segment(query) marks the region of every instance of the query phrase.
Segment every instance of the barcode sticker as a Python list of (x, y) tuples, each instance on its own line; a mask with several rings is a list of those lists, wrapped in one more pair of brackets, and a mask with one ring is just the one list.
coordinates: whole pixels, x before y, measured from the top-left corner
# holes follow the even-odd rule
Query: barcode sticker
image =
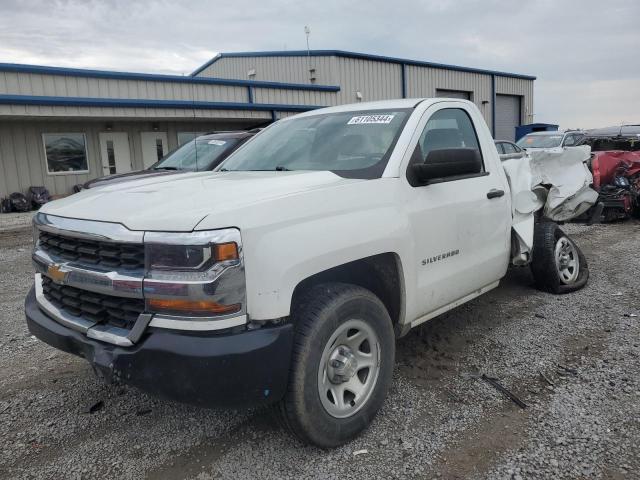
[(353, 117), (348, 121), (347, 125), (372, 124), (387, 124), (391, 123), (395, 115), (365, 115), (363, 116), (357, 116)]

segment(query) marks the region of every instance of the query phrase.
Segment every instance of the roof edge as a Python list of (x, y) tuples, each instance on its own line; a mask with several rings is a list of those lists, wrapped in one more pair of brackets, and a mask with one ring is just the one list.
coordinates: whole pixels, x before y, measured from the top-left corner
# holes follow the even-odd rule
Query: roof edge
[(129, 80), (154, 81), (158, 82), (163, 81), (168, 82), (221, 85), (292, 90), (303, 90), (336, 92), (340, 90), (340, 86), (290, 83), (269, 81), (230, 79), (207, 77), (194, 77), (190, 75), (185, 76), (162, 74), (155, 74), (117, 71), (85, 69), (9, 63), (0, 63), (0, 72), (26, 73), (52, 75)]
[(190, 76), (195, 76), (222, 58), (261, 57), (314, 56), (334, 56), (348, 58), (352, 58), (408, 65), (445, 69), (470, 73), (476, 73), (529, 80), (536, 80), (535, 76), (484, 69), (416, 60), (406, 59), (395, 57), (338, 50), (296, 50), (294, 51), (273, 51), (251, 52), (226, 52), (219, 53), (210, 60), (192, 72)]

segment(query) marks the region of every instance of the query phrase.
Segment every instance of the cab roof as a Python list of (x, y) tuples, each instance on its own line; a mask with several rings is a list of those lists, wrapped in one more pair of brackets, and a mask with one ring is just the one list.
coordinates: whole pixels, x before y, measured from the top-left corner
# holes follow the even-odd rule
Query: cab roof
[(428, 102), (431, 104), (443, 101), (450, 101), (467, 102), (473, 104), (467, 100), (455, 98), (434, 97), (436, 98), (421, 98), (399, 99), (387, 100), (368, 102), (362, 102), (329, 107), (313, 110), (295, 115), (296, 118), (332, 113), (338, 113), (354, 111), (377, 110), (405, 109), (415, 108), (419, 103)]

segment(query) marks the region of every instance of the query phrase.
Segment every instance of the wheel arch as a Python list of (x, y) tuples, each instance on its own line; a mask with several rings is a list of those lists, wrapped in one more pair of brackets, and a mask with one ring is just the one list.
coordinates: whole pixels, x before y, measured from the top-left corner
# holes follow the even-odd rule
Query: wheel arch
[(406, 293), (401, 259), (397, 253), (387, 252), (359, 259), (335, 266), (314, 274), (302, 280), (295, 286), (291, 299), (291, 310), (301, 296), (307, 291), (315, 286), (323, 283), (334, 282), (346, 283), (360, 286), (369, 290), (381, 300), (390, 316), (395, 331), (398, 336), (406, 333), (403, 328), (406, 313), (405, 304)]

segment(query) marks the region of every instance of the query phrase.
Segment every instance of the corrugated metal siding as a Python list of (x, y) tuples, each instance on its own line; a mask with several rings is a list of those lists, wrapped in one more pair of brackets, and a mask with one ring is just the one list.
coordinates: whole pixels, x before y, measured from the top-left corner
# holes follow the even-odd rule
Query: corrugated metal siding
[[(323, 101), (315, 105), (334, 105), (357, 102), (356, 92), (360, 91), (363, 96), (362, 101), (370, 101), (402, 97), (401, 65), (391, 63), (331, 56), (324, 57), (316, 56), (310, 58), (311, 65), (315, 70), (316, 84), (338, 85), (342, 88), (337, 94), (322, 92), (303, 92)], [(197, 75), (203, 76), (238, 79), (248, 79), (247, 72), (252, 69), (256, 70), (255, 80), (288, 82), (295, 83), (309, 83), (309, 58), (301, 56), (297, 57), (222, 57)], [(271, 98), (280, 98), (286, 101), (295, 92), (270, 92), (263, 90)], [(300, 104), (311, 104), (303, 99)]]
[[(316, 70), (317, 83), (338, 85), (342, 88), (333, 98), (334, 102), (318, 102), (317, 105), (329, 105), (351, 103), (357, 102), (356, 91), (361, 91), (364, 101), (398, 98), (402, 97), (402, 66), (396, 63), (331, 56), (311, 57), (311, 61)], [(483, 73), (463, 72), (441, 68), (406, 65), (406, 97), (436, 97), (436, 89), (455, 90), (471, 92), (471, 98), (481, 111), (488, 125), (492, 123), (492, 106), (491, 75)], [(261, 80), (304, 83), (308, 82), (308, 58), (303, 56), (289, 57), (222, 57), (197, 75), (237, 79), (248, 79), (247, 73), (251, 68), (256, 70), (255, 80)], [(533, 80), (496, 76), (496, 94), (523, 95), (523, 113), (522, 124), (533, 121)], [(281, 93), (261, 93), (261, 98), (276, 98), (284, 103), (293, 97), (288, 91)], [(313, 94), (308, 97), (332, 99), (333, 94)], [(303, 95), (299, 95), (301, 104), (314, 104)]]
[[(102, 175), (102, 165), (100, 155), (98, 134), (105, 131), (105, 124), (98, 121), (87, 122), (75, 121), (31, 121), (14, 120), (0, 122), (0, 198), (14, 191), (26, 192), (29, 186), (44, 186), (53, 194), (67, 194), (71, 192), (74, 185)], [(42, 133), (62, 133), (85, 133), (89, 170), (88, 174), (51, 175), (47, 173)], [(261, 121), (244, 121), (240, 122), (156, 122), (159, 130), (168, 134), (168, 147), (170, 151), (177, 147), (177, 132), (226, 130), (248, 128)], [(112, 131), (128, 133), (133, 169), (143, 169), (142, 159), (141, 132), (153, 131), (152, 121), (134, 122), (116, 122), (112, 123)], [(270, 120), (270, 112), (259, 112), (267, 115)]]
[(128, 117), (156, 119), (176, 119), (201, 118), (222, 119), (251, 119), (270, 118), (270, 113), (265, 111), (219, 110), (164, 108), (131, 108), (109, 107), (88, 107), (21, 105), (0, 105), (0, 116), (45, 117), (72, 118), (76, 117), (103, 118), (107, 119)]
[(534, 117), (534, 82), (530, 80), (506, 77), (496, 77), (496, 94), (516, 95), (523, 96), (521, 118), (521, 124), (533, 123)]
[(353, 103), (357, 101), (356, 92), (361, 92), (363, 101), (372, 101), (385, 99), (402, 98), (401, 65), (391, 63), (341, 57), (335, 58), (338, 74), (337, 81), (341, 88), (337, 95), (338, 104)]
[[(492, 99), (491, 84), (491, 75), (472, 73), (416, 66), (406, 66), (407, 97), (436, 97), (436, 89), (444, 89), (471, 92), (471, 100), (478, 106), (489, 126), (491, 122), (491, 103)], [(490, 102), (482, 105), (483, 100)]]
[(254, 88), (254, 103), (275, 104), (310, 105), (315, 106), (331, 106), (336, 104), (336, 92), (300, 91), (302, 90), (282, 90), (259, 88)]
[(181, 83), (138, 80), (128, 80), (78, 77), (27, 73), (0, 72), (0, 94), (72, 97), (83, 97), (135, 99), (170, 100), (236, 102), (247, 102), (247, 87), (235, 86)]
[[(316, 84), (323, 85), (335, 85), (335, 78), (334, 57), (319, 57), (293, 56), (291, 57), (240, 57), (234, 58), (224, 57), (218, 60), (197, 75), (198, 76), (250, 80), (273, 81), (292, 83), (310, 84), (309, 67), (315, 68)], [(248, 72), (254, 68), (256, 72), (255, 76), (249, 77)]]

